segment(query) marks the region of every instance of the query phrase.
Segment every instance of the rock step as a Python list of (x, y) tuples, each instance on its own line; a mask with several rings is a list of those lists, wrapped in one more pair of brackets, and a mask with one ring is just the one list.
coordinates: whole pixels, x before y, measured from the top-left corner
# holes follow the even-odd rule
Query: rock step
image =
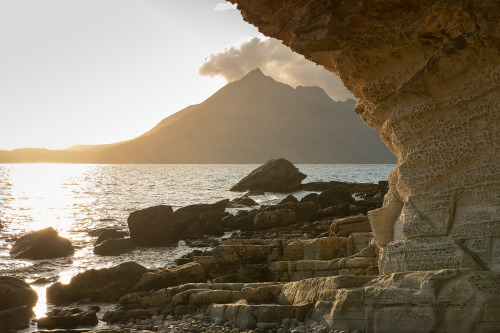
[(311, 303), (303, 302), (305, 303), (294, 305), (282, 305), (272, 304), (250, 305), (243, 302), (237, 302), (239, 303), (227, 304), (213, 304), (209, 305), (206, 311), (206, 314), (216, 317), (225, 319), (232, 323), (236, 324), (240, 329), (252, 329), (256, 328), (258, 323), (279, 323), (286, 318), (296, 318), (302, 322), (305, 318), (311, 306)]
[(146, 308), (163, 306), (170, 303), (175, 307), (181, 305), (189, 305), (198, 306), (207, 305), (213, 303), (228, 303), (243, 299), (251, 303), (257, 303), (274, 302), (280, 293), (284, 283), (274, 283), (190, 283), (175, 287), (166, 288), (151, 292), (139, 292), (128, 294), (120, 298), (120, 304), (131, 308)]
[(282, 305), (297, 305), (305, 302), (312, 303), (324, 300), (334, 300), (339, 289), (345, 289), (359, 287), (364, 285), (374, 280), (378, 276), (360, 276), (346, 275), (344, 276), (338, 276), (318, 278), (314, 278), (288, 283), (284, 285), (278, 297), (277, 302)]
[(290, 282), (306, 279), (342, 275), (356, 275), (363, 276), (377, 274), (376, 266), (378, 261), (377, 257), (363, 257), (353, 256), (351, 257), (328, 260), (310, 260), (288, 261), (283, 261), (273, 262), (268, 265), (268, 275), (271, 281)]

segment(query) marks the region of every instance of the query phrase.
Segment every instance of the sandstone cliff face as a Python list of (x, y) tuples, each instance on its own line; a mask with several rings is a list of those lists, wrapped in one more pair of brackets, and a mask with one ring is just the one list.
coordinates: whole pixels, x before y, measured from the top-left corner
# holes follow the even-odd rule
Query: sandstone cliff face
[(500, 7), (499, 1), (477, 0), (322, 1), (308, 0), (229, 0), (237, 4), (245, 20), (257, 26), (264, 34), (281, 40), (293, 50), (338, 75), (347, 87), (359, 100), (355, 110), (370, 127), (380, 130), (383, 141), (398, 158), (398, 165), (389, 177), (390, 191), (381, 210), (372, 212), (370, 217), (382, 254), (381, 271), (385, 273), (463, 267), (500, 271), (500, 91), (498, 84), (500, 77)]

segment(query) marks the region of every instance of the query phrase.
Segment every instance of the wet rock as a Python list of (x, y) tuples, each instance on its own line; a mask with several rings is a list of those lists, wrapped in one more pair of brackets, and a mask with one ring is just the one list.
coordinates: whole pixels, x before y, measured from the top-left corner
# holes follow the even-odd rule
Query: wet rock
[(29, 284), (34, 285), (42, 285), (50, 283), (57, 281), (58, 277), (52, 277), (48, 278), (42, 277), (43, 278), (39, 278)]
[(170, 287), (186, 283), (206, 282), (207, 278), (202, 265), (196, 262), (191, 262), (178, 267), (163, 270), (156, 272), (149, 272), (144, 274), (134, 289), (140, 291), (145, 291)]
[(354, 203), (355, 201), (351, 194), (349, 190), (346, 186), (339, 185), (324, 191), (318, 195), (318, 203), (320, 208), (325, 208), (336, 205), (348, 203)]
[(176, 244), (178, 239), (178, 235), (172, 208), (170, 206), (160, 205), (132, 212), (129, 216), (127, 221), (130, 232), (130, 237), (135, 241), (138, 246), (171, 246)]
[(260, 190), (272, 192), (291, 192), (298, 189), (300, 187), (301, 181), (307, 176), (302, 173), (290, 162), (282, 158), (268, 160), (266, 163), (254, 170), (230, 189), (232, 191), (253, 191)]
[(94, 247), (93, 252), (98, 255), (105, 256), (116, 256), (130, 251), (136, 248), (136, 245), (134, 240), (130, 238), (112, 238), (106, 240)]
[(181, 213), (185, 213), (194, 215), (198, 217), (202, 214), (206, 212), (211, 210), (215, 210), (224, 211), (229, 203), (229, 199), (225, 199), (217, 202), (213, 204), (198, 204), (190, 205), (183, 207), (179, 208), (176, 212)]
[(5, 276), (0, 276), (0, 311), (13, 308), (17, 308), (22, 306), (26, 306), (30, 309), (34, 307), (37, 302), (38, 297), (36, 292), (25, 282), (19, 279), (13, 277)]
[(33, 314), (32, 310), (26, 306), (18, 307), (0, 311), (0, 332), (7, 332), (16, 331), (28, 327), (30, 321)]
[(74, 248), (69, 240), (58, 235), (58, 233), (51, 227), (49, 227), (44, 229), (32, 232), (19, 238), (15, 243), (10, 251), (11, 257), (19, 259), (32, 259), (36, 260), (45, 259), (49, 259), (69, 256), (74, 254)]
[(256, 201), (249, 197), (244, 196), (242, 197), (233, 199), (230, 203), (230, 206), (233, 207), (243, 206), (247, 207), (256, 206), (259, 204)]
[(70, 312), (68, 315), (62, 315), (46, 317), (39, 318), (37, 322), (39, 328), (70, 328), (94, 326), (98, 325), (98, 319), (95, 311), (88, 310), (83, 312), (74, 314)]
[(95, 246), (103, 242), (108, 239), (119, 238), (123, 238), (127, 236), (128, 236), (128, 232), (124, 231), (120, 231), (115, 229), (106, 229), (101, 231), (98, 235), (98, 237), (94, 244), (94, 246)]
[(114, 267), (96, 270), (92, 269), (78, 274), (71, 279), (70, 283), (66, 285), (58, 282), (48, 287), (46, 293), (48, 302), (57, 305), (67, 304), (84, 299), (90, 299), (94, 301), (113, 301), (117, 300), (126, 293), (130, 292), (140, 279), (147, 269), (140, 265), (134, 262), (126, 262)]

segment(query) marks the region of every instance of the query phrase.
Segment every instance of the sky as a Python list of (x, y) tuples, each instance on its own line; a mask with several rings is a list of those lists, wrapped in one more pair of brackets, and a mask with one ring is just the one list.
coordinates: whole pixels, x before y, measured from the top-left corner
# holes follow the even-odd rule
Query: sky
[(344, 100), (351, 97), (335, 76), (290, 51), (278, 41), (266, 38), (254, 27), (246, 23), (234, 6), (221, 0), (0, 0), (0, 149), (8, 150), (25, 147), (59, 149), (78, 144), (96, 144), (117, 142), (133, 138), (149, 130), (165, 117), (190, 105), (200, 103), (227, 83), (238, 79), (254, 68), (261, 67), (264, 73), (290, 85), (321, 85), (335, 100)]

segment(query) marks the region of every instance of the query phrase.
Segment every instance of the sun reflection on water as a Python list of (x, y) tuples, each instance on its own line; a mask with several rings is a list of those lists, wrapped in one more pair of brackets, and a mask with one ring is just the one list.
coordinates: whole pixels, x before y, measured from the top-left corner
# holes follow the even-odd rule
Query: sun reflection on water
[(22, 215), (30, 220), (28, 226), (23, 225), (23, 229), (38, 230), (51, 226), (59, 232), (64, 237), (69, 237), (68, 232), (71, 226), (73, 217), (69, 208), (72, 208), (74, 204), (74, 194), (70, 185), (76, 181), (80, 181), (82, 174), (93, 166), (79, 165), (49, 164), (27, 164), (23, 165), (18, 165), (10, 170), (10, 174), (11, 194), (13, 198), (9, 204), (12, 211), (22, 211)]

